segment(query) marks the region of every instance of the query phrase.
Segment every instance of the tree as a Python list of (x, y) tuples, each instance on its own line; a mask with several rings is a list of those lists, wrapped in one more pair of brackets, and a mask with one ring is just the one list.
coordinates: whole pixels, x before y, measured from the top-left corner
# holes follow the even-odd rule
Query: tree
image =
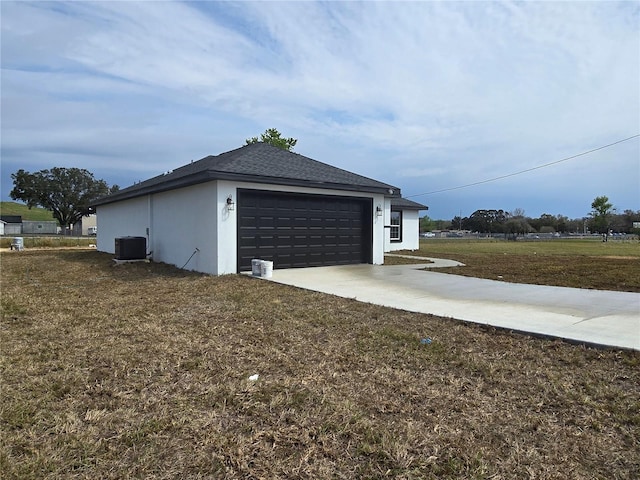
[(422, 232), (427, 232), (432, 230), (435, 229), (435, 221), (431, 219), (428, 215), (426, 215), (419, 219), (419, 231)]
[(267, 143), (279, 148), (289, 151), (294, 151), (291, 149), (297, 144), (297, 139), (291, 138), (283, 138), (278, 130), (274, 128), (271, 128), (266, 130), (260, 137), (253, 137), (246, 140), (246, 145), (255, 144), (253, 143), (262, 142)]
[(492, 209), (490, 210), (475, 210), (469, 218), (467, 224), (469, 229), (483, 233), (489, 233), (490, 236), (493, 233), (503, 233), (503, 226), (507, 218), (507, 214), (502, 209), (498, 210)]
[(464, 219), (459, 216), (455, 216), (451, 221), (450, 223), (450, 227), (449, 228), (453, 230), (462, 230), (464, 225), (465, 227), (467, 223), (464, 221), (469, 219)]
[(526, 219), (524, 209), (517, 208), (506, 215), (507, 219), (504, 225), (504, 232), (507, 237), (513, 240), (517, 240), (518, 235), (524, 235), (530, 232), (533, 228), (529, 225), (527, 217)]
[(640, 222), (640, 210), (635, 212), (630, 209), (625, 209), (622, 215), (618, 215), (619, 232), (630, 233), (634, 230), (634, 223)]
[(517, 240), (518, 235), (524, 235), (530, 232), (532, 228), (527, 221), (525, 217), (520, 216), (510, 218), (505, 222), (504, 227), (504, 232), (506, 237), (513, 240)]
[(556, 231), (559, 232), (567, 232), (568, 226), (569, 218), (560, 214), (556, 215)]
[(34, 173), (30, 173), (22, 169), (11, 175), (15, 186), (10, 193), (11, 199), (24, 201), (29, 208), (39, 206), (51, 211), (61, 227), (69, 227), (91, 212), (90, 207), (91, 202), (102, 196), (115, 192), (120, 188), (116, 185), (110, 188), (104, 180), (96, 180), (90, 172), (84, 169), (55, 167), (50, 170), (42, 170)]
[(603, 234), (606, 241), (609, 229), (609, 216), (613, 213), (614, 209), (607, 196), (598, 196), (593, 201), (591, 205), (592, 210), (590, 213), (592, 220), (593, 229), (598, 232)]

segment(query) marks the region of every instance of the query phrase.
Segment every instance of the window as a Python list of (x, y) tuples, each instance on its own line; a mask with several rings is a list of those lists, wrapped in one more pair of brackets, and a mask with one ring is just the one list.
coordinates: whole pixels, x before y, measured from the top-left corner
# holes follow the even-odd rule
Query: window
[(401, 233), (402, 233), (402, 211), (391, 211), (390, 224), (390, 240), (393, 242), (398, 242), (402, 241)]

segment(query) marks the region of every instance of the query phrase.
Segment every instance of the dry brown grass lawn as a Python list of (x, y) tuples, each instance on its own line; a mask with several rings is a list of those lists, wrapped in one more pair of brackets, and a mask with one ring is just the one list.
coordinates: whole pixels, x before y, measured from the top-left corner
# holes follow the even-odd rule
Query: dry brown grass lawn
[[(264, 479), (291, 478), (476, 478), (633, 479), (640, 475), (640, 352), (588, 349), (555, 341), (530, 338), (441, 318), (369, 305), (242, 276), (210, 277), (181, 271), (165, 265), (140, 263), (112, 267), (111, 256), (92, 251), (29, 251), (2, 254), (1, 393), (0, 470), (5, 478), (194, 478)], [(434, 341), (426, 346), (419, 341), (427, 336)]]
[[(619, 291), (640, 292), (640, 243), (636, 241), (612, 241), (605, 243), (598, 240), (559, 240), (532, 242), (514, 242), (490, 240), (466, 240), (430, 239), (421, 242), (419, 251), (399, 253), (456, 260), (465, 264), (465, 268), (440, 268), (438, 272), (519, 283)], [(409, 263), (408, 259), (387, 257), (384, 264)]]

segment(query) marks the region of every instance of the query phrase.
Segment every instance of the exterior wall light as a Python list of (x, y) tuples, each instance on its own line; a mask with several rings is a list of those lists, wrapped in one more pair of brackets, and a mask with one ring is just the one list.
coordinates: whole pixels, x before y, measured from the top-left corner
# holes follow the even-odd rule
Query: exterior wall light
[(226, 200), (226, 206), (227, 210), (231, 211), (234, 210), (235, 206), (235, 203), (234, 203), (231, 195), (229, 195)]
[(379, 205), (377, 206), (376, 207), (376, 216), (382, 216), (383, 211), (382, 210), (381, 206)]

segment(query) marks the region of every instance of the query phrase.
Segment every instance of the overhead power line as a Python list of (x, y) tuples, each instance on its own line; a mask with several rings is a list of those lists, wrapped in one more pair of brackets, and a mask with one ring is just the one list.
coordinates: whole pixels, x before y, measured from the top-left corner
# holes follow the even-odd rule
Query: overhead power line
[(541, 165), (516, 172), (511, 173), (463, 185), (439, 190), (417, 194), (407, 196), (404, 198), (410, 198), (427, 195), (451, 191), (470, 187), (488, 183), (515, 176), (557, 164), (604, 149), (608, 148), (635, 138), (640, 137), (640, 133), (627, 138), (587, 151), (558, 160)]

